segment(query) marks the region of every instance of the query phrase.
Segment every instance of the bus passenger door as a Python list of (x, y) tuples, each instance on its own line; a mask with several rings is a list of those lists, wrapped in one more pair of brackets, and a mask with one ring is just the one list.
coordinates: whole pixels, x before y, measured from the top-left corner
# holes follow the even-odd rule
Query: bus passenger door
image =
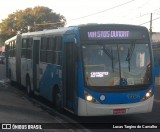
[(33, 38), (33, 75), (32, 73), (33, 79), (33, 87), (34, 91), (37, 91), (38, 93), (39, 89), (39, 56), (40, 46), (41, 38), (37, 37), (35, 38)]
[(76, 108), (75, 103), (76, 105), (75, 100), (76, 100), (75, 98), (77, 94), (77, 86), (78, 88), (77, 83), (78, 85), (77, 79), (78, 81), (77, 76), (77, 68), (78, 66), (76, 56), (77, 58), (76, 53), (77, 55), (76, 48), (77, 48), (75, 43), (73, 42), (69, 42), (64, 44), (64, 105), (65, 109), (70, 111), (74, 113)]

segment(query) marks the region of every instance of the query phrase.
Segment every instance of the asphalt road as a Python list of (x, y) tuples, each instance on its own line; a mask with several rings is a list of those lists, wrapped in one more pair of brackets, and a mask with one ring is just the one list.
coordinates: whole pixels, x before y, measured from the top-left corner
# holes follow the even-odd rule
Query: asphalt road
[[(38, 131), (60, 131), (64, 132), (69, 131), (67, 132), (82, 131), (88, 131), (81, 128), (84, 128), (75, 121), (62, 114), (59, 113), (50, 106), (49, 107), (50, 103), (38, 97), (33, 98), (29, 98), (26, 93), (24, 89), (18, 86), (11, 86), (8, 81), (5, 77), (5, 67), (4, 65), (0, 65), (0, 124), (0, 128), (7, 129), (6, 124), (13, 129), (14, 129), (21, 132), (22, 130), (23, 129), (30, 129), (29, 131), (37, 131), (37, 129), (39, 129)], [(74, 129), (78, 127), (79, 129)], [(29, 130), (23, 130), (23, 131), (27, 131)], [(46, 106), (45, 102), (46, 103), (48, 104)], [(44, 130), (40, 130), (41, 128)], [(31, 130), (34, 129), (36, 130)]]

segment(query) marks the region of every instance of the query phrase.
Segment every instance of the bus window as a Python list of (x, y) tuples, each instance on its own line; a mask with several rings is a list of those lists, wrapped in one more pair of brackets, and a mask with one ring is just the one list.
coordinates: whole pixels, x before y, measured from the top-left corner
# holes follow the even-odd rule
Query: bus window
[(53, 48), (53, 64), (61, 65), (61, 56), (62, 52), (61, 54), (62, 50), (62, 37), (60, 36), (56, 36), (55, 39), (55, 44)]
[(46, 51), (47, 49), (46, 54), (46, 62), (48, 63), (52, 63), (53, 61), (53, 52), (54, 38), (52, 37), (48, 37), (47, 40), (47, 44)]
[(56, 38), (55, 36), (55, 50), (57, 50), (57, 51), (61, 50), (62, 46), (62, 37), (61, 36), (57, 36)]
[(27, 39), (27, 46), (26, 53), (27, 51), (26, 56), (27, 59), (31, 59), (32, 57), (32, 44), (33, 40), (30, 38), (31, 39)]
[(46, 37), (44, 37), (41, 39), (41, 43), (40, 56), (40, 61), (42, 62), (46, 62), (46, 49), (47, 43), (46, 45), (47, 40)]

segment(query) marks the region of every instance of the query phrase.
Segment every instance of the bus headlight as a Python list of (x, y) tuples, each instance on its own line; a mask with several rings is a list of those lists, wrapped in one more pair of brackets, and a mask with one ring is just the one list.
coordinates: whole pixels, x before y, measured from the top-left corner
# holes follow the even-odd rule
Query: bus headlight
[(90, 95), (86, 95), (86, 100), (90, 102), (94, 101), (93, 100), (93, 97)]
[(85, 100), (93, 103), (99, 103), (94, 97), (85, 91), (84, 93), (85, 97)]
[(152, 95), (152, 89), (150, 89), (145, 95), (143, 99), (141, 100), (143, 101), (151, 97)]

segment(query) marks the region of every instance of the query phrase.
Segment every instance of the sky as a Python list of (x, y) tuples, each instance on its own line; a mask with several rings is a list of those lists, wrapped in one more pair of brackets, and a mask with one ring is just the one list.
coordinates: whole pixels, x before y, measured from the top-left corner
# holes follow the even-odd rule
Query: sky
[(33, 8), (36, 6), (44, 6), (49, 8), (53, 10), (53, 12), (59, 13), (59, 14), (64, 16), (65, 17), (67, 21), (67, 25), (65, 26), (73, 26), (82, 24), (93, 23), (100, 23), (98, 24), (104, 23), (109, 24), (113, 23), (120, 24), (124, 24), (141, 25), (146, 27), (150, 30), (150, 26), (151, 12), (152, 14), (152, 31), (155, 32), (160, 32), (160, 7), (159, 0), (12, 0), (14, 1), (8, 0), (0, 1), (0, 2), (0, 12), (1, 10), (0, 18), (0, 22), (8, 17), (8, 15), (19, 10), (23, 10), (27, 8)]

